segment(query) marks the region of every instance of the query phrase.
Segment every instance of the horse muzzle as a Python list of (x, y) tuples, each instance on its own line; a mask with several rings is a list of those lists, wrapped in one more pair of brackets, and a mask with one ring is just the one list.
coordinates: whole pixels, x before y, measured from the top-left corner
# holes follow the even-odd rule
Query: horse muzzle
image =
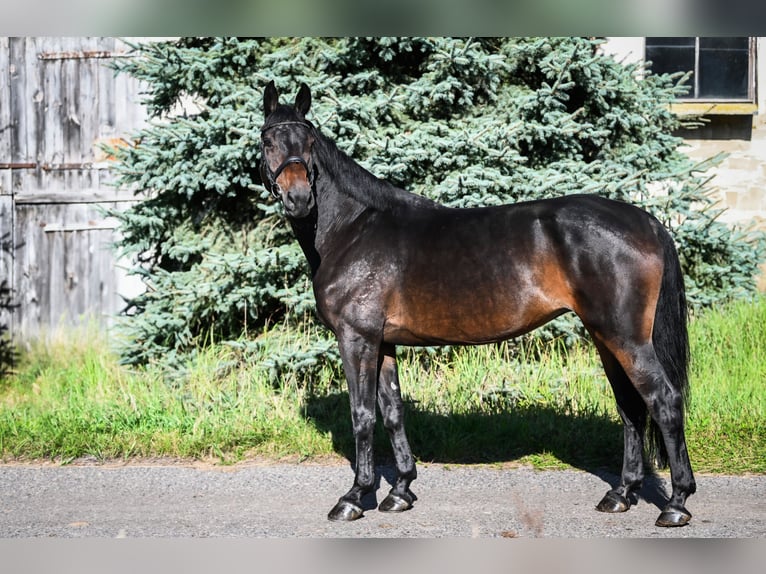
[[(313, 169), (302, 157), (292, 156), (285, 159), (274, 172), (266, 168), (266, 178), (267, 187), (274, 197), (281, 200), (287, 212), (291, 217), (299, 218), (308, 216), (315, 204), (315, 199), (313, 191), (314, 179)], [(296, 169), (299, 165), (302, 169)]]
[(281, 193), (283, 204), (287, 213), (290, 217), (297, 218), (307, 217), (311, 212), (315, 205), (315, 199), (312, 187), (293, 186)]

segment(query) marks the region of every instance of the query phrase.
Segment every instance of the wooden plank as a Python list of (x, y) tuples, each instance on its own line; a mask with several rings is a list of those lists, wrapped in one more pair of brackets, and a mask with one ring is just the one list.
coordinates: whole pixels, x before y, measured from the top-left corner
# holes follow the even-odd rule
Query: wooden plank
[[(34, 62), (42, 78), (41, 83), (45, 86), (44, 99), (44, 130), (32, 136), (37, 140), (39, 161), (50, 163), (70, 163), (79, 160), (71, 158), (70, 149), (71, 134), (68, 118), (72, 90), (71, 85), (77, 83), (77, 78), (73, 77), (74, 67), (72, 62), (61, 60), (49, 61), (38, 61), (37, 54), (58, 49), (65, 50), (73, 49), (73, 38), (49, 38), (43, 40), (37, 47), (34, 57)], [(63, 173), (46, 173), (41, 179), (37, 191), (44, 192), (51, 188), (66, 189), (77, 184)]]
[[(51, 132), (46, 111), (46, 96), (48, 89), (41, 67), (37, 61), (36, 56), (40, 48), (49, 39), (43, 38), (27, 38), (24, 50), (24, 77), (22, 85), (23, 91), (21, 95), (24, 99), (22, 104), (27, 108), (27, 121), (26, 130), (21, 136), (26, 140), (24, 146), (25, 152), (24, 161), (35, 161), (42, 164), (45, 160), (44, 149), (44, 135)], [(27, 189), (44, 188), (46, 180), (45, 173), (38, 170), (34, 172), (21, 172), (24, 183), (17, 187), (17, 191)]]
[(85, 50), (83, 51), (44, 52), (38, 54), (38, 59), (43, 60), (62, 60), (73, 59), (77, 60), (88, 59), (110, 59), (116, 57), (131, 57), (127, 52), (116, 52), (101, 50)]
[(130, 202), (134, 203), (140, 199), (132, 192), (128, 190), (112, 188), (94, 188), (96, 189), (71, 190), (51, 190), (43, 192), (19, 193), (15, 195), (15, 205), (44, 204), (91, 203), (118, 202)]
[(115, 217), (101, 217), (101, 218), (88, 220), (87, 222), (66, 225), (57, 223), (46, 223), (42, 230), (46, 233), (72, 233), (82, 231), (94, 231), (113, 230), (118, 228), (119, 222)]
[[(108, 164), (107, 159), (107, 154), (99, 148), (100, 144), (106, 143), (111, 145), (120, 140), (123, 134), (119, 133), (115, 118), (115, 86), (116, 80), (114, 70), (108, 67), (111, 61), (100, 62), (96, 71), (98, 87), (98, 97), (97, 101), (98, 113), (98, 121), (96, 128), (95, 138), (92, 144), (92, 152), (96, 161), (103, 161)], [(97, 173), (97, 186), (109, 185), (113, 179), (113, 174), (106, 172)], [(114, 52), (118, 51), (118, 40), (111, 39), (111, 44), (104, 44), (104, 48)], [(127, 52), (127, 48), (124, 44), (123, 52)]]
[[(72, 285), (66, 274), (66, 261), (68, 253), (64, 241), (65, 237), (60, 234), (47, 235), (43, 231), (48, 221), (67, 220), (68, 211), (55, 204), (54, 206), (24, 207), (20, 210), (27, 210), (32, 214), (39, 214), (35, 219), (33, 240), (37, 243), (36, 248), (39, 264), (37, 280), (38, 303), (39, 307), (37, 310), (44, 324), (54, 329), (75, 323), (74, 319), (83, 311), (71, 304), (71, 296)], [(80, 253), (79, 257), (83, 260), (87, 257), (86, 253)]]
[[(99, 75), (97, 70), (103, 63), (98, 59), (77, 59), (79, 71), (77, 79), (76, 93), (74, 94), (75, 112), (78, 123), (79, 145), (72, 145), (72, 153), (75, 162), (91, 164), (96, 160), (93, 151), (93, 143), (98, 138), (99, 114), (98, 100), (99, 96)], [(89, 180), (87, 187), (98, 187), (98, 176), (94, 173), (81, 173), (80, 178)], [(86, 52), (94, 52), (99, 50), (91, 50), (84, 48)]]
[[(13, 210), (12, 197), (9, 195), (0, 195), (0, 285), (5, 281), (6, 286), (13, 288), (14, 284), (12, 250), (13, 252)], [(0, 309), (0, 325), (7, 327), (11, 334), (13, 334), (13, 317), (11, 312)]]
[(98, 127), (98, 138), (101, 140), (118, 138), (121, 134), (116, 133), (117, 126), (115, 118), (115, 86), (116, 82), (115, 73), (112, 69), (108, 67), (108, 62), (104, 62), (104, 64), (98, 67), (98, 86), (99, 90), (98, 107), (99, 126)]
[(13, 204), (12, 197), (8, 195), (0, 196), (0, 281), (4, 279), (11, 280), (11, 273), (12, 267), (11, 263), (13, 242)]
[[(7, 37), (0, 37), (0, 162), (11, 161), (11, 131), (12, 127), (10, 83), (10, 39)], [(12, 184), (11, 173), (8, 171), (0, 171), (0, 195), (10, 195), (12, 191)]]
[(133, 77), (126, 74), (118, 74), (114, 79), (114, 123), (118, 136), (129, 138), (137, 129), (145, 125), (148, 119), (146, 108), (141, 103), (141, 94), (148, 89), (146, 85)]
[(0, 237), (13, 231), (13, 199), (10, 195), (0, 196)]
[[(26, 134), (28, 130), (28, 121), (27, 116), (29, 109), (24, 96), (27, 71), (25, 55), (26, 51), (27, 38), (9, 38), (9, 73), (8, 77), (9, 85), (9, 105), (12, 121), (10, 125), (10, 162), (19, 163), (34, 163), (34, 158), (30, 161), (27, 151), (27, 141)], [(10, 173), (11, 185), (11, 193), (18, 189), (24, 189), (26, 174), (16, 171)]]
[(40, 318), (40, 297), (38, 293), (40, 269), (44, 266), (44, 262), (38, 257), (37, 250), (40, 246), (40, 242), (35, 240), (35, 229), (28, 212), (16, 208), (15, 213), (16, 222), (15, 223), (17, 247), (13, 264), (18, 307), (14, 313), (14, 334), (20, 338), (24, 332), (35, 334), (39, 333), (42, 325)]
[(752, 102), (694, 102), (688, 101), (669, 104), (669, 107), (672, 112), (680, 116), (719, 115), (752, 115), (758, 113), (758, 105)]
[(0, 162), (0, 170), (37, 170), (48, 171), (101, 170), (109, 170), (111, 167), (107, 162), (102, 161), (98, 162), (81, 162), (59, 163), (13, 162)]

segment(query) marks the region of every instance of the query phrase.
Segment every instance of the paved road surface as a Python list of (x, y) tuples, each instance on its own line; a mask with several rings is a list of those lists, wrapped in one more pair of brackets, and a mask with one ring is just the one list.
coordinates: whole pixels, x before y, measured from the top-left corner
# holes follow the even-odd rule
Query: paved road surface
[[(688, 538), (710, 537), (766, 538), (766, 476), (739, 477), (697, 476), (698, 491), (687, 504), (694, 517), (690, 525), (676, 529), (663, 529), (653, 526), (669, 482), (667, 475), (651, 478), (642, 491), (642, 498), (629, 512), (617, 515), (600, 514), (593, 507), (617, 477), (577, 471), (537, 471), (526, 468), (506, 469), (476, 466), (419, 465), (419, 475), (412, 488), (418, 499), (413, 509), (401, 514), (385, 514), (371, 508), (355, 523), (340, 524), (327, 521), (326, 514), (354, 477), (348, 464), (255, 464), (226, 467), (179, 465), (0, 465), (0, 538), (75, 537), (119, 538), (192, 537), (320, 538), (393, 537), (424, 538), (556, 537), (577, 538)], [(390, 488), (392, 468), (378, 468), (381, 486), (376, 495), (380, 501)]]

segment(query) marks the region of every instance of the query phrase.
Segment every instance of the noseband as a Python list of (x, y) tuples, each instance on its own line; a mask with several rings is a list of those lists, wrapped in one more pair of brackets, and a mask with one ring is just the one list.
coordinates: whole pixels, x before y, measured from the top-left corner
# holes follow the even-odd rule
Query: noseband
[[(266, 177), (264, 184), (275, 198), (280, 198), (280, 187), (276, 180), (285, 168), (292, 164), (299, 164), (303, 166), (306, 171), (309, 186), (313, 189), (315, 177), (313, 166), (313, 159), (310, 155), (309, 164), (301, 156), (291, 156), (285, 159), (273, 173), (269, 167), (262, 150), (262, 163)], [(294, 124), (302, 126), (311, 131), (312, 127), (310, 124), (299, 121), (286, 121), (279, 122), (261, 129), (261, 135), (275, 127)]]

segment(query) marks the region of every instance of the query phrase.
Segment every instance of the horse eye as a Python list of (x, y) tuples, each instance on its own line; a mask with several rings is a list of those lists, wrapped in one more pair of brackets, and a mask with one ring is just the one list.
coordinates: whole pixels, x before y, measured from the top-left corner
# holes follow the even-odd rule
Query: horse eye
[(263, 148), (268, 149), (274, 148), (273, 147), (273, 141), (270, 139), (264, 139), (263, 138), (262, 143)]

